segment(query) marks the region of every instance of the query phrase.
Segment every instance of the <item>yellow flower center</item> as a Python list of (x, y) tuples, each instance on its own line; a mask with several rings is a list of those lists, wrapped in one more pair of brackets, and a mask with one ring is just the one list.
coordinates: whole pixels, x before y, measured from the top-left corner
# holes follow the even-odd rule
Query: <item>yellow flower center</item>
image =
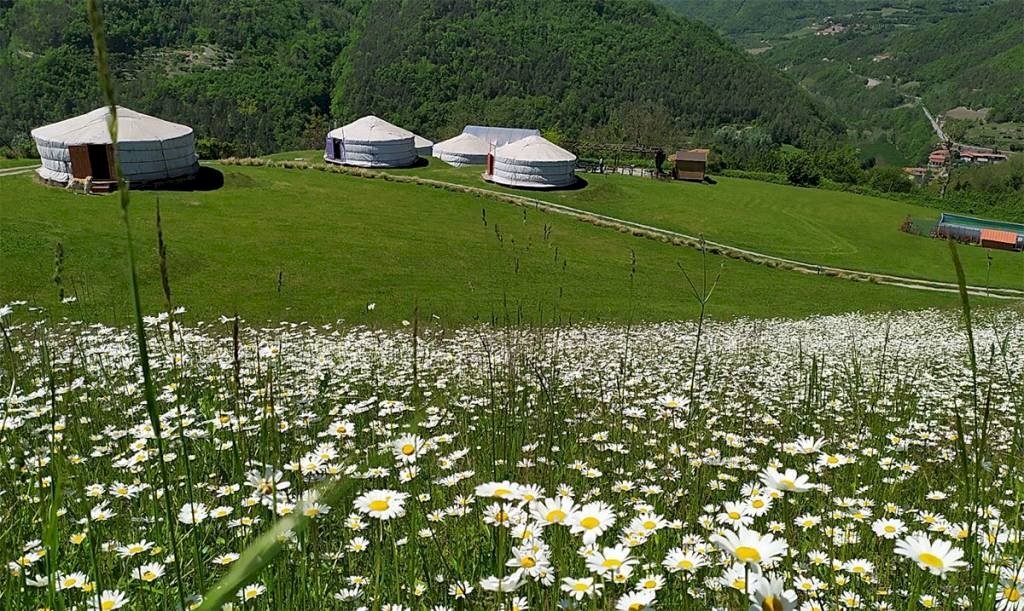
[(620, 567), (623, 563), (619, 560), (614, 558), (606, 558), (602, 564), (602, 567), (612, 569)]
[(104, 611), (109, 611), (115, 609), (116, 601), (108, 599), (102, 601), (100, 608)]
[(738, 546), (734, 552), (738, 560), (742, 562), (756, 563), (761, 561), (761, 554), (757, 549), (749, 546)]
[(740, 513), (735, 511), (732, 511), (727, 514), (730, 519), (737, 520), (741, 518), (741, 514)]
[(595, 528), (599, 526), (600, 522), (597, 518), (592, 516), (584, 517), (580, 522), (581, 526), (586, 529), (591, 529)]
[(641, 611), (644, 607), (640, 604), (642, 603), (635, 603), (637, 602), (633, 603), (628, 607), (628, 611)]
[(654, 580), (648, 580), (643, 583), (643, 587), (647, 589), (653, 589), (657, 586), (657, 582)]
[(526, 556), (521, 559), (521, 565), (526, 568), (532, 568), (536, 565), (536, 561), (531, 557)]
[(381, 512), (385, 511), (389, 508), (389, 504), (387, 500), (374, 500), (369, 503), (370, 510), (377, 512)]
[(406, 444), (402, 446), (401, 451), (406, 456), (412, 455), (415, 451), (415, 446), (412, 444)]
[(932, 568), (939, 569), (944, 568), (944, 564), (941, 558), (928, 552), (925, 552), (919, 555), (918, 561), (923, 564)]
[(157, 577), (155, 573), (153, 571), (147, 570), (142, 575), (142, 579), (145, 581), (153, 581)]
[(781, 600), (773, 595), (768, 595), (762, 600), (761, 607), (762, 611), (784, 611), (784, 607)]
[(657, 525), (654, 521), (650, 520), (648, 520), (643, 523), (644, 528), (648, 530), (653, 530)]
[(76, 585), (77, 581), (75, 578), (67, 578), (61, 583), (63, 583), (63, 587), (68, 588), (72, 587)]
[(499, 488), (494, 491), (494, 496), (500, 497), (504, 497), (509, 495), (513, 492), (511, 490), (504, 488)]
[(1022, 594), (1020, 590), (1013, 586), (1009, 586), (1003, 590), (1003, 596), (1004, 600), (1011, 602), (1017, 602), (1022, 600)]
[(764, 501), (760, 499), (755, 499), (751, 504), (752, 508), (758, 509), (763, 508), (765, 505)]
[(557, 523), (562, 521), (568, 516), (565, 512), (559, 509), (556, 509), (549, 511), (545, 517), (547, 521), (553, 523)]
[(577, 591), (582, 592), (587, 590), (589, 586), (586, 583), (582, 582), (578, 582), (573, 585), (573, 589)]
[(687, 559), (683, 559), (678, 562), (676, 566), (682, 569), (688, 570), (694, 568), (694, 563)]
[(795, 489), (796, 485), (793, 479), (783, 479), (779, 482), (788, 489)]
[(892, 525), (887, 525), (883, 528), (885, 532), (891, 534), (896, 532), (896, 527)]

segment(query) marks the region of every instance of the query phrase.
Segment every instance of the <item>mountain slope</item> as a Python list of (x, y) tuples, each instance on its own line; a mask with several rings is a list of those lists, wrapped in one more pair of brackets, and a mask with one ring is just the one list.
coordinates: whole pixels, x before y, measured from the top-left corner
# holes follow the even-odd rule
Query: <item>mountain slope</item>
[(700, 23), (684, 20), (648, 3), (588, 1), (468, 1), (423, 0), (404, 2), (397, 11), (390, 4), (374, 4), (367, 19), (367, 29), (346, 55), (346, 68), (335, 97), (335, 114), (346, 117), (376, 110), (433, 134), (449, 135), (468, 122), (528, 123), (572, 133), (585, 127), (612, 126), (626, 139), (640, 130), (642, 139), (665, 133), (735, 122), (760, 122), (779, 139), (792, 142), (829, 127), (807, 98), (779, 73), (765, 70)]
[(1024, 120), (1024, 4), (1015, 0), (978, 0), (969, 4), (953, 0), (801, 0), (783, 4), (770, 0), (661, 0), (679, 12), (701, 18), (753, 52), (767, 65), (784, 71), (856, 130), (855, 140), (871, 149), (875, 139), (883, 138), (902, 153), (902, 163), (920, 163), (934, 142), (921, 109), (913, 108), (918, 98), (935, 113), (958, 106), (991, 107), (990, 120)]
[[(402, 1), (343, 0), (329, 3), (316, 0), (127, 0), (108, 4), (108, 33), (123, 104), (142, 111), (193, 125), (212, 154), (248, 154), (315, 144), (327, 127), (372, 112), (432, 137), (449, 136), (469, 122), (492, 122), (535, 126), (573, 136), (595, 130), (606, 140), (662, 138), (670, 144), (691, 131), (726, 123), (759, 123), (781, 141), (798, 143), (834, 132), (838, 126), (787, 78), (758, 64), (702, 24), (685, 20), (647, 2), (628, 0), (610, 1), (412, 0)], [(17, 0), (0, 5), (0, 147), (30, 148), (28, 129), (99, 105), (92, 68), (91, 41), (82, 9), (66, 0)]]

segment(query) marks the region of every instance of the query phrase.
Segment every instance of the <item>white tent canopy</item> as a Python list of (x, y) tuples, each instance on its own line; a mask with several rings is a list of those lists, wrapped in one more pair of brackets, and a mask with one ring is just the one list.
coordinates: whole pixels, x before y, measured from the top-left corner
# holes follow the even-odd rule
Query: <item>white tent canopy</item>
[(494, 154), (493, 173), (490, 178), (494, 183), (516, 187), (551, 188), (570, 186), (576, 182), (575, 170), (576, 156), (540, 136), (530, 136), (498, 148)]
[(499, 147), (532, 136), (540, 136), (540, 131), (536, 129), (512, 128), (487, 126), (467, 125), (464, 128), (463, 133), (471, 134), (488, 143)]
[(326, 141), (324, 158), (327, 162), (363, 167), (404, 167), (414, 165), (418, 158), (414, 134), (375, 116), (369, 115), (329, 132)]
[(414, 139), (414, 146), (418, 155), (426, 157), (431, 155), (434, 143), (428, 139), (413, 133)]
[[(188, 177), (198, 172), (198, 158), (195, 152), (193, 128), (146, 115), (121, 106), (117, 107), (118, 159), (124, 179), (134, 182), (146, 182)], [(50, 181), (66, 183), (73, 177), (111, 178), (104, 148), (112, 142), (107, 127), (110, 114), (109, 107), (102, 107), (88, 113), (34, 129), (31, 133), (41, 157), (42, 166), (37, 172), (43, 178)]]
[(459, 167), (467, 165), (482, 165), (486, 163), (487, 156), (490, 151), (491, 145), (484, 140), (472, 134), (464, 133), (434, 145), (433, 152), (435, 157), (453, 166)]

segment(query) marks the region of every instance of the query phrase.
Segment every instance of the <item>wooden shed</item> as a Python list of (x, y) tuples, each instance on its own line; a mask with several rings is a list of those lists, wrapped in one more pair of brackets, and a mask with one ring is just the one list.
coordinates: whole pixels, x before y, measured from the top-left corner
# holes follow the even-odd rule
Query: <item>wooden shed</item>
[(691, 150), (680, 150), (669, 157), (669, 161), (674, 164), (672, 172), (673, 178), (677, 180), (684, 180), (703, 181), (705, 177), (708, 149), (695, 149)]

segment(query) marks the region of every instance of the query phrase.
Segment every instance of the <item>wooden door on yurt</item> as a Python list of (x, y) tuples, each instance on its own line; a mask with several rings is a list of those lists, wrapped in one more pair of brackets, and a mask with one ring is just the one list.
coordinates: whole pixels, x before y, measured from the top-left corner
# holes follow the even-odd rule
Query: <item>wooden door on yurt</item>
[(92, 169), (88, 145), (68, 145), (71, 167), (71, 173), (74, 178), (83, 179), (92, 175)]

